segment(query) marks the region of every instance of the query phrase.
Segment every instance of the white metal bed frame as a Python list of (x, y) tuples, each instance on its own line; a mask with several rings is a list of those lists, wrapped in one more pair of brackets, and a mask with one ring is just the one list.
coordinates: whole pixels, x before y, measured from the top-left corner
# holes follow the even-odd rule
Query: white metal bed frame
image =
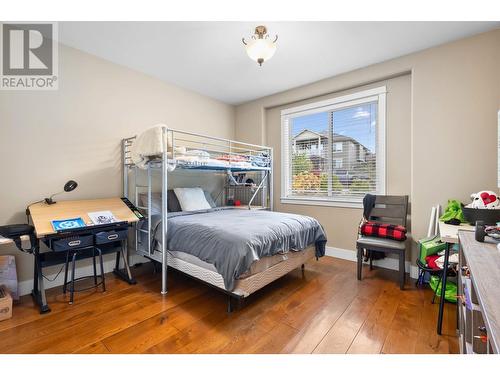
[[(122, 139), (123, 192), (124, 196), (132, 201), (139, 208), (143, 211), (148, 223), (147, 230), (135, 224), (135, 251), (139, 254), (161, 263), (162, 267), (162, 294), (167, 294), (167, 285), (168, 251), (166, 247), (168, 226), (167, 216), (168, 204), (167, 194), (170, 169), (197, 170), (205, 170), (228, 173), (237, 172), (262, 172), (262, 178), (247, 206), (250, 210), (252, 201), (260, 190), (262, 196), (261, 202), (265, 209), (273, 210), (273, 149), (269, 147), (247, 143), (216, 137), (203, 135), (196, 133), (177, 130), (162, 127), (163, 153), (151, 159), (147, 164), (147, 183), (143, 185), (138, 184), (138, 175), (142, 169), (138, 168), (133, 162), (130, 155), (132, 146), (136, 136)], [(161, 203), (162, 231), (161, 256), (158, 256), (152, 246), (151, 222), (149, 215), (152, 210), (152, 177), (153, 171), (161, 171), (161, 187), (162, 199)], [(204, 151), (211, 155), (229, 155), (228, 165), (224, 167), (207, 165), (203, 163), (182, 161), (176, 159), (176, 148), (179, 144), (187, 149)], [(251, 160), (256, 157), (259, 162), (260, 166), (245, 168), (233, 160), (238, 158)], [(138, 198), (140, 189), (147, 189), (147, 206), (140, 206)], [(139, 245), (140, 232), (147, 233), (148, 243), (147, 252)], [(132, 172), (134, 183), (134, 199), (129, 199), (129, 176)], [(230, 295), (229, 291), (224, 291)]]

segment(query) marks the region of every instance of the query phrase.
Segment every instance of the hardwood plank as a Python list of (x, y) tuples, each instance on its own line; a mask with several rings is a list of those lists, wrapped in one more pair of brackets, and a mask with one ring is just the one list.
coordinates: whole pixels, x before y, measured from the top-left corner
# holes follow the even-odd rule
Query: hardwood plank
[[(165, 296), (160, 295), (161, 277), (152, 273), (149, 265), (133, 269), (138, 285), (129, 285), (111, 275), (107, 279), (107, 293), (95, 292), (77, 293), (74, 305), (69, 305), (60, 287), (47, 291), (52, 310), (50, 314), (40, 315), (30, 297), (23, 297), (14, 308), (14, 317), (10, 320), (0, 322), (0, 353), (259, 353), (338, 353), (349, 352), (372, 353), (409, 351), (419, 353), (454, 353), (458, 342), (454, 334), (455, 305), (445, 304), (444, 336), (436, 336), (437, 305), (430, 304), (432, 293), (429, 289), (419, 290), (409, 283), (406, 290), (400, 292), (397, 282), (397, 272), (375, 268), (372, 272), (365, 266), (363, 281), (356, 281), (356, 263), (327, 257), (308, 262), (303, 276), (301, 270), (295, 270), (252, 295), (240, 309), (230, 314), (226, 313), (226, 296), (177, 272), (169, 272), (169, 293)], [(410, 329), (410, 336), (400, 337), (397, 331)], [(408, 340), (400, 346), (398, 341)]]
[[(356, 293), (356, 288), (357, 280), (344, 274), (338, 274), (327, 281), (327, 284), (319, 286), (313, 294), (306, 291), (296, 295), (298, 302), (296, 305), (291, 305), (285, 313), (281, 321), (286, 324), (298, 330), (310, 325), (310, 320), (314, 318), (318, 312), (322, 312), (324, 307), (330, 305), (326, 310), (332, 310), (331, 302), (337, 298), (353, 299)], [(348, 304), (343, 304), (346, 309)], [(332, 305), (337, 305), (334, 301)]]
[(207, 315), (215, 309), (217, 304), (221, 305), (222, 298), (217, 298), (214, 292), (202, 294), (150, 318), (130, 327), (102, 340), (112, 353), (140, 353), (161, 342), (179, 333), (179, 329), (183, 329)]
[(246, 351), (247, 353), (264, 354), (269, 354), (280, 353), (290, 340), (297, 334), (297, 330), (287, 325), (282, 323), (278, 323), (272, 330), (265, 334), (259, 337), (252, 345), (248, 347)]
[(345, 312), (342, 315), (334, 324), (323, 338), (316, 348), (314, 349), (313, 353), (320, 353), (341, 354), (346, 353), (348, 349), (362, 325), (368, 316), (373, 306), (370, 300), (363, 297), (356, 297)]
[[(261, 291), (254, 296), (258, 300), (251, 300), (245, 308), (237, 312), (236, 319), (221, 321), (215, 328), (226, 335), (219, 343), (212, 341), (212, 353), (245, 353), (248, 347), (277, 324), (277, 319), (269, 319), (268, 312), (277, 304), (285, 300), (303, 287), (311, 278), (302, 277), (297, 271), (294, 275), (290, 275), (281, 279), (271, 287)], [(316, 273), (312, 277), (316, 277), (320, 274)]]
[(405, 301), (400, 301), (383, 347), (382, 349), (382, 353), (391, 354), (410, 354), (414, 353), (418, 336), (418, 330), (422, 313), (423, 305), (417, 305), (409, 303)]
[(226, 326), (225, 328), (226, 336), (218, 342), (212, 341), (214, 349), (209, 351), (209, 353), (220, 354), (243, 354), (248, 353), (248, 348), (256, 342), (263, 336), (267, 334), (267, 331), (255, 324), (251, 324), (249, 325), (240, 325), (236, 327), (234, 331), (230, 332), (231, 326)]
[[(391, 280), (385, 280), (384, 277), (387, 271), (380, 269), (376, 269), (370, 273), (371, 277), (365, 279), (357, 284), (357, 292), (356, 297), (338, 320), (337, 320), (315, 348), (313, 353), (345, 353), (348, 349), (368, 315), (380, 294), (388, 284), (394, 282)], [(373, 278), (374, 275), (381, 278)]]
[(350, 273), (344, 271), (335, 272), (333, 277), (325, 279), (318, 279), (318, 284), (326, 286), (326, 289), (319, 288), (315, 292), (311, 293), (306, 288), (298, 290), (290, 299), (284, 301), (278, 306), (279, 316), (284, 318), (277, 319), (278, 322), (286, 324), (300, 331), (281, 351), (285, 353), (311, 353), (321, 340), (328, 330), (342, 314), (356, 295), (359, 293), (369, 293), (373, 291), (372, 286), (373, 283), (367, 282), (362, 288), (360, 282)]
[(154, 316), (140, 323), (120, 331), (113, 335), (103, 339), (103, 342), (111, 353), (140, 353), (159, 342), (178, 333), (180, 331), (172, 325), (168, 323), (167, 312), (162, 313)]
[(46, 318), (20, 325), (4, 331), (0, 332), (0, 352), (5, 352), (10, 349), (11, 351), (19, 345), (26, 345), (26, 341), (33, 341), (72, 327), (80, 323), (85, 322), (93, 316), (97, 316), (129, 304), (135, 300), (141, 298), (142, 294), (139, 290), (131, 293), (128, 291), (123, 291), (108, 297), (108, 304), (83, 305), (64, 313), (50, 313)]
[(52, 289), (47, 292), (47, 298), (52, 310), (50, 314), (40, 314), (38, 309), (30, 296), (23, 296), (20, 302), (14, 306), (14, 311), (13, 318), (0, 322), (0, 331), (18, 327), (31, 322), (41, 321), (44, 323), (35, 323), (36, 327), (40, 328), (55, 321), (58, 325), (63, 313), (65, 319), (78, 315), (83, 314), (90, 309), (94, 309), (103, 303), (111, 303), (124, 296), (129, 296), (133, 293), (137, 293), (139, 289), (146, 288), (148, 284), (154, 281), (151, 274), (147, 273), (147, 269), (139, 271), (136, 275), (141, 275), (141, 284), (132, 286), (117, 278), (111, 273), (106, 275), (107, 291), (103, 293), (99, 290), (95, 290), (78, 293), (73, 305), (68, 304), (69, 299), (68, 295), (62, 294), (62, 287), (57, 287)]
[(394, 284), (388, 284), (381, 293), (368, 317), (363, 324), (348, 350), (347, 353), (380, 353), (385, 340), (388, 334), (390, 325), (395, 315), (399, 302), (398, 286)]
[[(301, 316), (294, 315), (292, 327), (300, 330), (299, 334), (294, 337), (285, 347), (283, 352), (288, 353), (312, 353), (328, 331), (343, 314), (355, 297), (357, 293), (357, 280), (352, 280), (349, 282), (345, 282), (340, 285), (340, 290), (331, 297), (331, 302), (327, 303), (317, 313), (310, 313), (310, 319), (302, 318), (303, 324), (298, 324), (297, 320)], [(307, 309), (302, 309), (302, 311), (307, 311)]]
[[(423, 308), (418, 334), (417, 341), (415, 347), (414, 352), (418, 354), (427, 354), (431, 353), (438, 354), (449, 354), (449, 342), (448, 337), (437, 334), (437, 321), (439, 305), (439, 300), (437, 297), (435, 305), (431, 303), (433, 292), (429, 289), (425, 290), (424, 310)], [(445, 311), (445, 317), (449, 312)]]
[[(247, 306), (241, 310), (221, 318), (219, 322), (213, 327), (208, 329), (205, 335), (190, 342), (178, 350), (178, 352), (185, 353), (218, 353), (222, 352), (235, 353), (244, 353), (246, 348), (243, 343), (247, 342), (252, 337), (259, 337), (267, 332), (278, 323), (274, 320), (269, 318), (269, 311), (277, 302), (285, 299), (303, 286), (307, 285), (305, 279), (297, 273), (293, 275), (289, 275), (281, 279), (253, 295)], [(317, 277), (319, 274), (313, 274), (312, 277)], [(259, 299), (260, 303), (254, 300)]]
[[(28, 346), (35, 352), (71, 352), (77, 350), (81, 347), (102, 339), (149, 317), (185, 301), (204, 291), (194, 287), (179, 290), (178, 292), (171, 292), (168, 299), (159, 294), (145, 291), (142, 287), (138, 287), (132, 292), (125, 290), (113, 295), (114, 299), (110, 298), (103, 304), (87, 304), (78, 309), (73, 309), (70, 314), (50, 314), (51, 319), (44, 320), (45, 325), (40, 322), (34, 322), (14, 328), (15, 338), (5, 352), (26, 352)], [(76, 330), (80, 332), (77, 339), (68, 333)], [(11, 334), (10, 329), (9, 331), (0, 332), (0, 337)], [(4, 349), (0, 341), (0, 350)], [(31, 340), (28, 345), (25, 340)]]
[[(151, 347), (145, 351), (145, 353), (154, 354), (181, 353), (189, 353), (199, 348), (197, 347), (203, 348), (202, 343), (213, 338), (210, 334), (214, 332), (213, 327), (217, 325), (221, 320), (227, 319), (226, 313), (222, 313), (218, 310), (213, 312), (174, 335)], [(191, 347), (187, 346), (191, 343)]]
[(446, 304), (445, 310), (445, 314), (446, 327), (443, 331), (446, 335), (448, 340), (449, 350), (449, 354), (459, 354), (459, 346), (457, 332), (457, 316), (456, 305), (450, 304)]
[(89, 345), (79, 349), (78, 351), (74, 352), (74, 354), (109, 354), (110, 352), (108, 348), (104, 345), (102, 341), (97, 342)]
[[(28, 352), (41, 353), (70, 353), (76, 351), (85, 346), (109, 336), (134, 324), (144, 317), (148, 317), (158, 313), (164, 306), (164, 302), (153, 299), (144, 299), (139, 303), (134, 301), (96, 316), (89, 316), (79, 323), (52, 333), (48, 332), (44, 335), (32, 340), (9, 348), (4, 352), (9, 353), (24, 353)], [(76, 331), (78, 335), (73, 334)]]
[[(327, 297), (329, 288), (333, 285), (332, 280), (336, 278), (339, 280), (346, 280), (345, 274), (337, 274), (319, 273), (305, 276), (307, 283), (302, 286), (273, 306), (263, 315), (259, 321), (260, 326), (267, 330), (271, 330), (275, 326), (277, 322), (281, 322), (293, 324), (294, 319), (293, 314), (298, 314), (302, 317), (309, 319), (313, 310), (319, 306)], [(322, 301), (318, 302), (314, 302), (314, 306), (310, 306), (306, 301), (310, 302), (316, 300), (312, 297)], [(313, 277), (310, 281), (306, 278)]]
[[(38, 308), (30, 295), (22, 296), (19, 302), (14, 305), (14, 313), (12, 319), (0, 321), (0, 331), (8, 329), (31, 322), (44, 319), (50, 319), (49, 317), (56, 313), (74, 310), (76, 306), (80, 306), (89, 303), (98, 303), (103, 300), (109, 298), (109, 295), (123, 290), (132, 288), (132, 286), (115, 277), (112, 273), (106, 275), (106, 281), (107, 291), (103, 293), (101, 289), (93, 290), (77, 293), (74, 305), (69, 305), (69, 294), (62, 295), (62, 287), (53, 288), (47, 292), (47, 300), (52, 310), (50, 314), (40, 314)], [(149, 279), (144, 279), (145, 283)]]

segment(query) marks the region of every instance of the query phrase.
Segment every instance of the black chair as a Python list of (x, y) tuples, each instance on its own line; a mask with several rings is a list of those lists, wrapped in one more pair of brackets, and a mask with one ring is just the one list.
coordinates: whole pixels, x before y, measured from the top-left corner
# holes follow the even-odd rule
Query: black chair
[[(399, 262), (399, 275), (400, 289), (403, 290), (405, 282), (405, 261), (406, 245), (407, 241), (398, 241), (390, 239), (365, 236), (360, 235), (357, 240), (356, 244), (357, 252), (357, 276), (358, 280), (362, 280), (362, 272), (363, 254), (364, 250), (398, 254)], [(368, 220), (374, 222), (399, 225), (406, 227), (407, 222), (408, 204), (408, 196), (388, 196), (376, 195), (375, 205), (372, 209)], [(371, 258), (370, 260), (370, 270), (372, 267)]]
[[(10, 225), (0, 226), (0, 235), (13, 241), (18, 249), (25, 252), (32, 253), (35, 249), (38, 244), (36, 237), (34, 233), (34, 227), (28, 224), (12, 224)], [(30, 248), (22, 248), (22, 236), (28, 236), (30, 240)]]

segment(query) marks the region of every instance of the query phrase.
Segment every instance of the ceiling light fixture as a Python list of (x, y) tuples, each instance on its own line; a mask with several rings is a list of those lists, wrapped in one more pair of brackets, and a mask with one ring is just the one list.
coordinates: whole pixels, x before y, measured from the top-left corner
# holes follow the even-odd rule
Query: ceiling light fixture
[(245, 46), (247, 54), (251, 59), (255, 61), (261, 66), (263, 62), (269, 60), (274, 54), (276, 50), (276, 42), (279, 36), (275, 36), (274, 40), (270, 39), (265, 26), (257, 26), (255, 29), (255, 33), (248, 42), (242, 37), (242, 41)]

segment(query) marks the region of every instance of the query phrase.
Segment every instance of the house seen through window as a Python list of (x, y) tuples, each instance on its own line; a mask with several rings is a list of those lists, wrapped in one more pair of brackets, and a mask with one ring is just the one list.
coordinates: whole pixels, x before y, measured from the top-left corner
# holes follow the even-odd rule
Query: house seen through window
[(360, 93), (351, 100), (347, 97), (334, 99), (330, 102), (320, 102), (316, 108), (314, 104), (282, 111), (283, 135), (283, 183), (282, 200), (299, 199), (359, 202), (366, 193), (383, 193), (385, 186), (384, 151), (385, 88)]

